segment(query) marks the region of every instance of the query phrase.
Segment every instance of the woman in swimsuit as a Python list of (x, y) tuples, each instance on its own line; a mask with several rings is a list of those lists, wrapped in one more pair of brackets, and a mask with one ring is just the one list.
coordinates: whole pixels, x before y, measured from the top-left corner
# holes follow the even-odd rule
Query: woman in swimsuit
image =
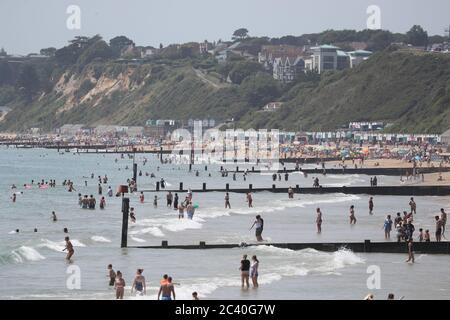
[(125, 281), (122, 277), (122, 275), (121, 271), (117, 271), (117, 273), (115, 281), (115, 286), (114, 286), (116, 290), (116, 299), (123, 299), (124, 293)]
[(250, 272), (250, 276), (252, 280), (254, 288), (257, 288), (259, 285), (257, 279), (258, 281), (258, 273), (259, 261), (256, 256), (255, 254), (252, 258), (252, 262)]
[(146, 294), (146, 289), (145, 278), (146, 277), (142, 276), (143, 269), (138, 269), (132, 285), (131, 292), (132, 294), (133, 292), (133, 288), (135, 289), (138, 295), (142, 295), (141, 296)]
[(65, 237), (66, 245), (66, 246), (63, 250), (63, 251), (67, 250), (68, 252), (66, 257), (66, 261), (67, 260), (71, 261), (70, 260), (74, 253), (74, 251), (72, 243), (70, 241), (69, 237)]

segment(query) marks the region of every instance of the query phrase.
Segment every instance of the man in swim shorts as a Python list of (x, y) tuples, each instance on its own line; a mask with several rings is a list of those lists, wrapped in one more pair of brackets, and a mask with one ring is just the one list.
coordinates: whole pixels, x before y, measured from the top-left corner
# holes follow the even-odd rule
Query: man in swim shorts
[[(167, 281), (168, 282), (163, 285), (160, 286), (160, 289), (158, 293), (158, 300), (164, 300), (168, 301), (169, 300), (175, 300), (176, 296), (175, 295), (174, 285), (172, 283), (172, 277), (168, 277)], [(172, 299), (172, 295), (173, 295), (173, 299)]]

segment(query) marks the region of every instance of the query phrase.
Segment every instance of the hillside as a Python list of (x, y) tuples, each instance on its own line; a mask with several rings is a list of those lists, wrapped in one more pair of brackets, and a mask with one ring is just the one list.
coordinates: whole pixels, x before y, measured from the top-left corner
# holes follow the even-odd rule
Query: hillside
[[(330, 130), (345, 126), (349, 121), (383, 120), (393, 124), (389, 131), (422, 132), (441, 132), (450, 127), (450, 55), (407, 52), (390, 48), (375, 55), (355, 69), (312, 77), (304, 77), (294, 84), (282, 87), (256, 64), (237, 60), (226, 65), (218, 65), (209, 57), (186, 57), (171, 59), (157, 59), (138, 64), (119, 62), (109, 59), (91, 59), (82, 64), (61, 65), (53, 61), (34, 66), (40, 86), (33, 89), (33, 82), (22, 80), (23, 85), (0, 84), (0, 105), (11, 107), (12, 111), (0, 120), (0, 131), (19, 131), (34, 127), (54, 129), (66, 123), (142, 125), (149, 119), (167, 118), (178, 119), (213, 117), (220, 121), (231, 118), (238, 120), (238, 125), (247, 128), (259, 128), (263, 127), (293, 130)], [(279, 111), (271, 113), (259, 112), (263, 105), (271, 101), (284, 101), (283, 107)], [(222, 82), (227, 75), (234, 79), (235, 85)], [(15, 71), (15, 78), (21, 78)]]
[(393, 125), (386, 130), (392, 132), (415, 132), (440, 133), (450, 128), (450, 55), (433, 53), (420, 53), (390, 49), (375, 55), (357, 68), (323, 76), (318, 85), (313, 87), (306, 87), (302, 84), (297, 85), (283, 98), (286, 102), (278, 112), (268, 114), (251, 112), (241, 119), (242, 123), (249, 127), (260, 126), (309, 130), (332, 130), (346, 125), (352, 121), (375, 121), (382, 120)]

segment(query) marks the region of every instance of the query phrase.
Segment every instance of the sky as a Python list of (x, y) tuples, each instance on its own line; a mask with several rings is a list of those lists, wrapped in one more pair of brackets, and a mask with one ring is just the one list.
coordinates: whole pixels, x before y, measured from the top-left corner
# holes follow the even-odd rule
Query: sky
[[(369, 16), (366, 9), (371, 5), (377, 5), (380, 9), (381, 28), (395, 32), (405, 32), (415, 24), (421, 24), (430, 35), (444, 35), (444, 31), (450, 24), (450, 0), (322, 0), (318, 1), (306, 0), (0, 0), (0, 44), (8, 53), (15, 54), (38, 53), (41, 48), (52, 47), (60, 48), (76, 35), (92, 36), (99, 33), (107, 41), (116, 35), (124, 35), (130, 38), (138, 45), (149, 45), (156, 46), (193, 41), (214, 40), (229, 40), (234, 30), (243, 27), (248, 28), (250, 36), (264, 36), (275, 37), (319, 32), (329, 29), (354, 29), (359, 30), (366, 29)], [(80, 29), (69, 29), (66, 21), (76, 22), (67, 10), (70, 5), (77, 5), (80, 10)]]

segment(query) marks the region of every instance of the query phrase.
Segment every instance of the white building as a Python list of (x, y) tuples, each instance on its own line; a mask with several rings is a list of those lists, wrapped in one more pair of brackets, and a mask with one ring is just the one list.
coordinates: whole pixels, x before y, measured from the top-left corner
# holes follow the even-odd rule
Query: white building
[(297, 75), (301, 72), (304, 72), (305, 68), (305, 61), (299, 56), (295, 57), (285, 57), (275, 58), (273, 65), (273, 78), (280, 81), (280, 82), (287, 83), (291, 82), (296, 79)]
[(369, 58), (372, 54), (372, 51), (358, 50), (356, 51), (348, 52), (347, 54), (349, 55), (350, 59), (350, 67), (353, 68)]

